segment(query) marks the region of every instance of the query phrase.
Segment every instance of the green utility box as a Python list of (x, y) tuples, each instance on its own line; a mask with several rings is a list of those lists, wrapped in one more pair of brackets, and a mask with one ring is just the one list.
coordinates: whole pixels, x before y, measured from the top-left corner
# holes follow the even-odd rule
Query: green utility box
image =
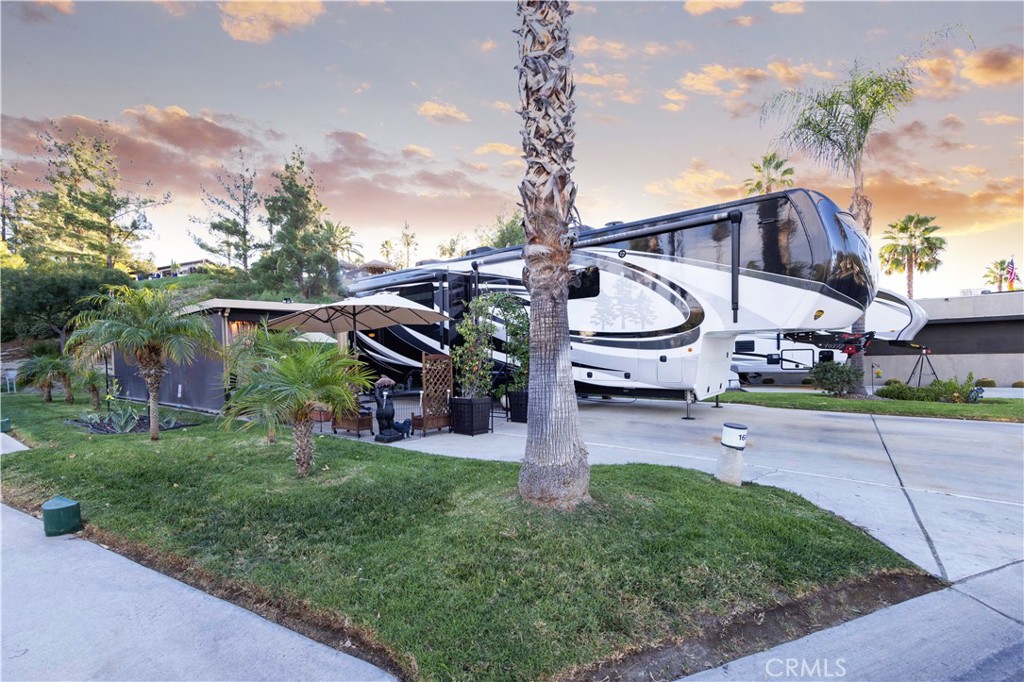
[(11, 423), (9, 418), (0, 419), (0, 432), (6, 433), (11, 431)]
[(76, 532), (82, 530), (81, 512), (79, 502), (58, 496), (43, 503), (42, 512), (45, 536), (56, 536)]

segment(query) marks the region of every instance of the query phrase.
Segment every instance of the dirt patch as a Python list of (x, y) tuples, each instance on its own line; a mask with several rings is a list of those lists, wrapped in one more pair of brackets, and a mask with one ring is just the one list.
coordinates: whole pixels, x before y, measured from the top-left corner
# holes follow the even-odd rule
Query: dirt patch
[(932, 576), (908, 572), (879, 574), (834, 585), (766, 610), (760, 610), (735, 617), (726, 622), (715, 619), (708, 622), (700, 636), (606, 660), (585, 668), (571, 670), (555, 679), (564, 681), (623, 682), (652, 682), (675, 679), (700, 672), (866, 615), (875, 611), (942, 588), (946, 585)]

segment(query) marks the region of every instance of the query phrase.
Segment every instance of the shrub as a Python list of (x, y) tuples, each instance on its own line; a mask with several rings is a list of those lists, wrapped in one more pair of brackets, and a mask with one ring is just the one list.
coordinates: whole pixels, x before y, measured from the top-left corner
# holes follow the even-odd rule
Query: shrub
[(903, 383), (900, 379), (894, 378), (890, 378), (884, 381), (884, 385), (887, 386), (899, 385)]
[(1014, 388), (1024, 388), (1024, 380), (1020, 380), (1013, 382), (1011, 386)]
[(996, 381), (990, 378), (979, 378), (975, 383), (975, 387), (986, 387), (990, 388), (998, 386), (997, 385)]
[(771, 385), (775, 384), (775, 382), (774, 378), (769, 377), (764, 379), (763, 378), (762, 384), (765, 385)]
[(974, 383), (973, 373), (969, 373), (967, 377), (966, 381), (962, 382), (956, 377), (946, 380), (935, 379), (928, 387), (933, 396), (932, 400), (939, 402), (944, 402), (961, 403), (968, 402)]
[(811, 369), (810, 376), (816, 387), (825, 391), (834, 396), (845, 396), (857, 388), (863, 380), (863, 371), (845, 363), (831, 362), (820, 362)]
[(900, 382), (879, 388), (875, 391), (875, 395), (879, 397), (895, 400), (933, 401), (933, 395), (928, 387), (915, 387), (904, 384)]

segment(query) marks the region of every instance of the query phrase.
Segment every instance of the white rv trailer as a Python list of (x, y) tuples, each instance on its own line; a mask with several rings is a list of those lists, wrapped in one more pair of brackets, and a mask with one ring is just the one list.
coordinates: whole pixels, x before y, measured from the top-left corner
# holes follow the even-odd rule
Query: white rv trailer
[[(732, 368), (742, 383), (757, 383), (766, 379), (781, 383), (799, 383), (818, 362), (827, 361), (845, 362), (848, 358), (844, 337), (850, 332), (846, 329), (828, 334), (818, 334), (817, 343), (805, 339), (812, 335), (763, 332), (739, 335), (735, 342)], [(871, 337), (870, 344), (893, 343), (906, 346), (928, 322), (927, 312), (914, 301), (898, 293), (880, 288), (865, 315), (865, 328)]]
[[(859, 317), (875, 297), (877, 274), (869, 243), (852, 216), (817, 191), (795, 189), (604, 228), (581, 230), (571, 260), (580, 282), (570, 290), (569, 313), (574, 379), (580, 393), (643, 395), (700, 399), (723, 392), (727, 388), (736, 336), (750, 332), (843, 329)], [(354, 281), (349, 286), (350, 295), (389, 290), (450, 315), (453, 321), (436, 325), (392, 328), (358, 333), (357, 346), (382, 370), (400, 381), (418, 371), (422, 353), (445, 353), (457, 339), (454, 326), (472, 297), (494, 291), (508, 291), (529, 307), (529, 295), (522, 282), (521, 246), (498, 250), (475, 250), (460, 258), (438, 262), (425, 262), (409, 269)], [(502, 367), (500, 318), (495, 362)]]

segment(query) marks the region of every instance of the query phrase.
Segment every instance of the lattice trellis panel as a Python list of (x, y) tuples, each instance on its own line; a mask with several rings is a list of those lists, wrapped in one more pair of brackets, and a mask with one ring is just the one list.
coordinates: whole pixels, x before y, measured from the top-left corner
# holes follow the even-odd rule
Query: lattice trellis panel
[(453, 386), (453, 370), (450, 356), (442, 354), (431, 355), (423, 354), (422, 359), (423, 407), (423, 415), (428, 418), (442, 415), (446, 417), (449, 413), (449, 400)]

